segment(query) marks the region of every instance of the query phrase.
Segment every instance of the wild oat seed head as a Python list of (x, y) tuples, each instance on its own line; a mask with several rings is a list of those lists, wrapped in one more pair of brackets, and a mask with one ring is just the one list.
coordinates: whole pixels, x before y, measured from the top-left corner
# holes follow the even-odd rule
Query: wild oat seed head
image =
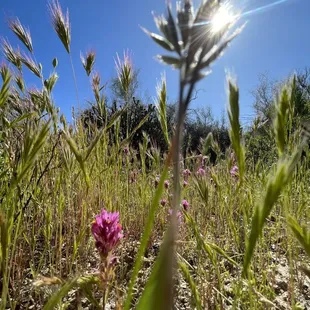
[(124, 52), (123, 58), (122, 61), (117, 53), (117, 58), (115, 61), (116, 69), (121, 88), (123, 93), (128, 94), (133, 78), (133, 71), (132, 60), (128, 50)]
[(49, 2), (49, 7), (50, 15), (53, 27), (59, 38), (63, 44), (67, 52), (70, 53), (71, 31), (70, 23), (69, 18), (69, 13), (68, 9), (65, 15), (64, 15), (61, 7), (58, 1), (59, 0), (53, 0), (50, 4)]
[(82, 54), (82, 52), (80, 56), (81, 60), (81, 61), (86, 72), (88, 76), (91, 74), (93, 67), (95, 63), (95, 59), (96, 55), (94, 51), (88, 51), (85, 56), (85, 58)]
[(34, 59), (30, 56), (24, 53), (23, 54), (21, 57), (21, 60), (24, 65), (38, 77), (40, 78), (42, 77), (40, 65), (36, 63)]
[(30, 30), (26, 28), (23, 26), (18, 18), (14, 18), (16, 19), (11, 19), (8, 21), (9, 27), (15, 34), (20, 40), (27, 48), (32, 54), (33, 51), (32, 41), (31, 37)]
[(3, 53), (7, 60), (11, 63), (12, 63), (20, 72), (22, 68), (22, 64), (21, 57), (19, 49), (14, 49), (11, 45), (6, 39), (2, 38), (2, 41), (1, 39)]

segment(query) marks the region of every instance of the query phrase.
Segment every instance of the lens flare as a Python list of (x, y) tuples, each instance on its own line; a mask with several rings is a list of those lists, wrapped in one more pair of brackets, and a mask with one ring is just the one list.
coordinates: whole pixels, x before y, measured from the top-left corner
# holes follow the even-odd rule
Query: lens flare
[(219, 10), (216, 12), (211, 21), (212, 26), (212, 30), (215, 34), (223, 29), (234, 20), (234, 16), (230, 10), (230, 8), (229, 7), (224, 5), (225, 6), (221, 6)]

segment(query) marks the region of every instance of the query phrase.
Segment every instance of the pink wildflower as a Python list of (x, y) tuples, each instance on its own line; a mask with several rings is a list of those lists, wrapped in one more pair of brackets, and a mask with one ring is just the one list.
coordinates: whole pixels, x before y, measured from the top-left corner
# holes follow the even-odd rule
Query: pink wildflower
[(169, 182), (170, 181), (166, 180), (164, 182), (164, 186), (167, 190), (169, 187)]
[(237, 178), (239, 173), (238, 165), (237, 167), (235, 164), (235, 167), (234, 165), (230, 171), (230, 173), (233, 178)]
[(185, 211), (188, 211), (190, 205), (188, 201), (186, 200), (182, 200), (182, 205)]
[(184, 179), (187, 180), (190, 175), (191, 175), (191, 171), (189, 169), (185, 169), (183, 172)]
[(158, 185), (159, 184), (160, 178), (158, 177), (156, 177), (154, 183), (156, 189)]
[(188, 182), (186, 181), (183, 182), (183, 187), (186, 187), (188, 184)]
[(108, 257), (108, 256), (118, 244), (123, 237), (121, 224), (119, 222), (119, 212), (107, 212), (104, 208), (99, 215), (97, 215), (91, 229), (93, 235), (96, 241), (95, 245), (99, 252), (102, 257)]
[(161, 199), (160, 203), (163, 207), (167, 204), (167, 200), (165, 199)]
[(201, 166), (197, 171), (196, 173), (198, 177), (200, 177), (205, 176), (206, 172)]

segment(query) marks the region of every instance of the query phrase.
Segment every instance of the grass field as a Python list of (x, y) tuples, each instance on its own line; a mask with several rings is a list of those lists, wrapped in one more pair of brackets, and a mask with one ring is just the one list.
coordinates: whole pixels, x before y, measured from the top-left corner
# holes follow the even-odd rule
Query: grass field
[[(274, 143), (270, 147), (276, 154), (272, 163), (260, 160), (254, 164), (247, 152), (239, 121), (239, 91), (233, 80), (228, 79), (228, 112), (231, 146), (224, 154), (218, 154), (216, 162), (211, 164), (208, 157), (198, 153), (181, 153), (182, 130), (184, 119), (194, 87), (210, 63), (215, 60), (241, 30), (226, 37), (230, 26), (222, 26), (219, 37), (213, 42), (196, 42), (200, 29), (192, 31), (190, 36), (181, 28), (174, 32), (165, 26), (178, 27), (169, 13), (167, 20), (156, 20), (164, 37), (148, 33), (161, 47), (176, 52), (177, 58), (161, 58), (165, 62), (180, 68), (180, 94), (178, 120), (173, 136), (168, 133), (166, 115), (166, 84), (163, 79), (158, 88), (158, 117), (170, 151), (164, 154), (152, 144), (147, 134), (141, 141), (139, 149), (134, 149), (131, 144), (135, 130), (122, 139), (119, 134), (120, 119), (130, 102), (129, 94), (132, 70), (128, 57), (119, 60), (117, 70), (121, 89), (128, 101), (125, 107), (112, 115), (107, 113), (99, 76), (90, 74), (96, 106), (102, 118), (103, 126), (99, 129), (95, 123), (85, 128), (83, 120), (75, 115), (74, 122), (67, 122), (64, 116), (59, 114), (52, 96), (52, 90), (57, 80), (57, 60), (53, 62), (55, 70), (50, 77), (43, 77), (40, 65), (13, 48), (8, 41), (3, 41), (4, 58), (9, 61), (1, 66), (2, 85), (0, 92), (0, 174), (0, 230), (1, 234), (0, 267), (1, 309), (144, 309), (171, 309), (172, 304), (178, 309), (306, 309), (310, 307), (310, 282), (309, 278), (310, 232), (306, 228), (309, 224), (310, 187), (309, 152), (306, 146), (307, 126), (294, 117), (294, 80), (284, 88), (276, 103), (276, 113), (272, 128)], [(69, 22), (56, 1), (51, 6), (51, 16), (55, 30), (70, 57), (70, 31)], [(32, 54), (31, 36), (18, 20), (10, 21), (10, 27)], [(186, 5), (178, 19), (202, 21), (203, 13), (218, 9), (216, 0), (211, 8), (203, 1), (197, 15), (191, 17)], [(21, 71), (30, 69), (42, 82), (41, 90), (26, 89)], [(86, 73), (91, 74), (95, 55), (90, 53), (83, 60)], [(205, 147), (211, 146), (216, 150), (216, 143), (210, 134), (205, 141)], [(119, 212), (119, 216), (108, 214), (95, 218), (104, 209), (109, 212)], [(182, 36), (184, 45), (175, 36)]]

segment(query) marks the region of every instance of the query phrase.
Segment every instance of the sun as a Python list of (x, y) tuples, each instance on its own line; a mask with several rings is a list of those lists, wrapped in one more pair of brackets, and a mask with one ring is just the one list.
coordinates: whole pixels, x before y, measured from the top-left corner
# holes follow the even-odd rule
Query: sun
[(222, 5), (224, 6), (221, 6), (217, 12), (216, 12), (211, 21), (212, 26), (212, 30), (215, 34), (216, 33), (220, 31), (226, 26), (233, 21), (234, 17), (228, 6)]

